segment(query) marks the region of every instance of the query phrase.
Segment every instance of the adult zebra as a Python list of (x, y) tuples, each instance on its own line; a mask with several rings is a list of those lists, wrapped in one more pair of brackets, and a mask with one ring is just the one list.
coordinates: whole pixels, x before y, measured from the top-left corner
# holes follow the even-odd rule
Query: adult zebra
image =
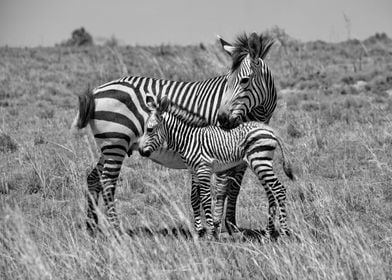
[[(142, 77), (130, 76), (104, 84), (79, 97), (79, 111), (72, 125), (74, 131), (90, 125), (97, 143), (101, 150), (101, 156), (96, 166), (87, 177), (88, 190), (87, 197), (88, 204), (87, 217), (87, 227), (89, 231), (94, 232), (98, 221), (96, 207), (100, 193), (102, 193), (109, 222), (117, 229), (121, 228), (116, 212), (114, 203), (115, 187), (125, 155), (130, 156), (133, 150), (137, 149), (139, 138), (143, 135), (149, 111), (145, 103), (146, 94), (151, 94), (159, 98), (166, 96), (173, 103), (190, 112), (194, 112), (206, 119), (209, 124), (217, 124), (219, 119), (220, 124), (224, 127), (230, 128), (244, 121), (253, 120), (268, 122), (276, 106), (276, 91), (271, 72), (263, 60), (273, 44), (272, 38), (266, 35), (253, 33), (249, 37), (245, 34), (238, 37), (234, 46), (220, 38), (221, 45), (232, 57), (232, 68), (227, 74), (202, 81), (194, 82), (182, 82)], [(228, 196), (227, 211), (227, 220), (232, 224), (236, 225), (235, 216), (236, 201), (246, 166), (243, 165), (217, 175), (217, 201), (224, 201)], [(152, 156), (156, 161), (169, 167), (186, 168), (179, 157), (172, 156), (168, 162), (169, 153), (162, 151)]]
[[(215, 214), (213, 219), (211, 208), (211, 177), (214, 172), (223, 171), (244, 163), (251, 168), (258, 177), (265, 189), (269, 201), (267, 235), (276, 238), (275, 219), (276, 209), (279, 208), (280, 231), (287, 236), (291, 233), (287, 225), (285, 201), (286, 197), (286, 189), (277, 178), (273, 170), (273, 160), (275, 148), (279, 145), (282, 155), (284, 172), (290, 179), (294, 179), (290, 163), (285, 156), (285, 148), (282, 140), (268, 125), (258, 122), (246, 122), (230, 130), (225, 129), (206, 123), (203, 118), (188, 112), (169, 102), (165, 96), (160, 100), (154, 100), (154, 96), (148, 96), (146, 102), (151, 111), (146, 127), (146, 131), (139, 143), (139, 151), (142, 156), (148, 156), (164, 143), (166, 142), (169, 148), (181, 154), (183, 159), (195, 180), (192, 180), (191, 203), (194, 213), (194, 225), (199, 236), (204, 232), (200, 212), (201, 205), (204, 210), (207, 227), (207, 234), (210, 238), (216, 234), (221, 222), (223, 205), (215, 205)], [(192, 124), (187, 123), (192, 118)]]

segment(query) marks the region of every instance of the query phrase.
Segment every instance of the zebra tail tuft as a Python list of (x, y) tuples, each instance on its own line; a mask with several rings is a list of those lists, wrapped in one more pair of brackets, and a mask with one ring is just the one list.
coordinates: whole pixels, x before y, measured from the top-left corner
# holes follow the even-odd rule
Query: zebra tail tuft
[(295, 178), (291, 162), (289, 160), (286, 156), (286, 151), (287, 151), (283, 141), (278, 135), (275, 135), (276, 138), (281, 150), (283, 162), (283, 169), (287, 177), (293, 181), (295, 181), (296, 178)]
[(288, 161), (284, 161), (283, 164), (283, 169), (285, 173), (290, 180), (295, 181), (296, 178), (295, 178), (292, 167), (291, 163)]
[(85, 93), (79, 96), (79, 110), (71, 126), (71, 133), (75, 135), (77, 135), (81, 129), (85, 128), (88, 124), (90, 120), (94, 117), (95, 107), (95, 103), (94, 98), (92, 92), (88, 89)]

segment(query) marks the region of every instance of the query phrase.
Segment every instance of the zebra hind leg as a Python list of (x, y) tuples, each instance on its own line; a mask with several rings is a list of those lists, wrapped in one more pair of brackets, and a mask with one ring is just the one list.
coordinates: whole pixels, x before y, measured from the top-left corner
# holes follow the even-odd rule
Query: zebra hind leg
[(285, 201), (286, 201), (286, 189), (284, 185), (277, 179), (272, 187), (272, 191), (273, 191), (276, 198), (277, 198), (279, 210), (279, 216), (280, 230), (281, 234), (285, 235), (286, 236), (291, 236), (292, 232), (287, 223), (287, 217)]
[(267, 238), (268, 236), (271, 240), (276, 241), (279, 236), (279, 232), (276, 230), (275, 225), (276, 214), (277, 206), (276, 200), (272, 192), (267, 191), (267, 195), (269, 203), (268, 212), (268, 224), (266, 230)]
[(123, 154), (114, 154), (104, 155), (105, 158), (101, 178), (101, 182), (103, 186), (103, 198), (106, 210), (106, 216), (110, 225), (115, 229), (117, 233), (122, 234), (122, 231), (120, 225), (120, 221), (118, 217), (116, 212), (115, 201), (115, 190), (117, 182), (120, 172), (123, 161), (125, 157), (125, 153)]
[(275, 241), (279, 235), (278, 231), (276, 231), (275, 224), (278, 197), (277, 197), (273, 187), (277, 179), (273, 171), (272, 165), (272, 161), (259, 160), (255, 157), (252, 161), (248, 159), (247, 161), (249, 165), (254, 172), (258, 177), (266, 192), (267, 197), (268, 201), (268, 224), (266, 230), (266, 236)]
[[(281, 234), (288, 236), (292, 234), (287, 224), (286, 207), (285, 208), (286, 191), (285, 187), (281, 184), (279, 180), (273, 175), (268, 180), (266, 184), (266, 188), (270, 194), (268, 196), (272, 198), (268, 200), (270, 204), (269, 216), (272, 220), (269, 223), (269, 232), (272, 239), (275, 239)], [(280, 228), (279, 232), (275, 230), (275, 227), (272, 228), (273, 224), (275, 220), (276, 213), (277, 207), (279, 211), (279, 220)]]
[(87, 210), (87, 214), (86, 227), (87, 231), (91, 236), (95, 236), (97, 231), (98, 225), (98, 218), (97, 211), (99, 195), (103, 190), (100, 178), (102, 172), (103, 166), (103, 157), (101, 157), (96, 165), (87, 176), (87, 183), (88, 191), (86, 192)]

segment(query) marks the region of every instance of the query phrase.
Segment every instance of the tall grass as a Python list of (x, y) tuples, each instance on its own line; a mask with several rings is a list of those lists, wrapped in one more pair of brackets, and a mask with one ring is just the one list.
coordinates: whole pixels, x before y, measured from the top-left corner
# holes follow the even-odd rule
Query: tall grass
[[(271, 122), (285, 140), (295, 163), (298, 180), (293, 183), (285, 179), (278, 158), (275, 169), (288, 190), (288, 222), (297, 237), (281, 239), (277, 242), (223, 236), (220, 241), (207, 241), (184, 236), (174, 237), (167, 229), (192, 228), (190, 202), (190, 177), (185, 171), (169, 170), (135, 155), (126, 160), (116, 193), (118, 213), (125, 228), (132, 230), (133, 236), (124, 235), (120, 240), (102, 234), (93, 239), (84, 231), (85, 211), (86, 173), (93, 165), (98, 153), (90, 137), (75, 139), (70, 137), (68, 129), (76, 110), (76, 93), (126, 74), (143, 75), (182, 80), (195, 80), (225, 73), (229, 66), (229, 60), (216, 45), (183, 47), (167, 45), (155, 47), (130, 46), (126, 47), (46, 48), (23, 49), (1, 48), (0, 128), (15, 144), (17, 149), (0, 148), (0, 279), (392, 279), (392, 200), (391, 103), (387, 90), (392, 88), (390, 72), (392, 61), (385, 53), (391, 46), (390, 41), (364, 40), (368, 53), (361, 57), (361, 70), (352, 68), (356, 53), (349, 51), (358, 45), (353, 41), (331, 44), (320, 42), (300, 43), (286, 37), (281, 48), (276, 47), (267, 60), (274, 72), (279, 90), (278, 106)], [(241, 227), (252, 229), (264, 228), (266, 224), (266, 199), (263, 188), (249, 171), (245, 177), (238, 203), (237, 220)], [(357, 81), (365, 81), (366, 86), (356, 87)], [(101, 214), (103, 231), (107, 229)]]

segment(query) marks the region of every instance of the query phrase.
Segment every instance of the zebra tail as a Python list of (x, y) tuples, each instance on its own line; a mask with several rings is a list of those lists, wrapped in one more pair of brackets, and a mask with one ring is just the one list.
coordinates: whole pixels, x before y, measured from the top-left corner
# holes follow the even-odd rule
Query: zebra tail
[(93, 118), (95, 109), (95, 103), (94, 98), (92, 92), (88, 89), (85, 93), (79, 96), (79, 110), (71, 126), (71, 132), (76, 135), (79, 131), (87, 126), (89, 122), (89, 120)]
[(286, 153), (286, 149), (284, 145), (283, 141), (279, 136), (275, 135), (276, 138), (282, 154), (283, 164), (283, 169), (285, 173), (288, 178), (294, 181), (295, 179), (291, 162), (288, 159), (285, 154)]

